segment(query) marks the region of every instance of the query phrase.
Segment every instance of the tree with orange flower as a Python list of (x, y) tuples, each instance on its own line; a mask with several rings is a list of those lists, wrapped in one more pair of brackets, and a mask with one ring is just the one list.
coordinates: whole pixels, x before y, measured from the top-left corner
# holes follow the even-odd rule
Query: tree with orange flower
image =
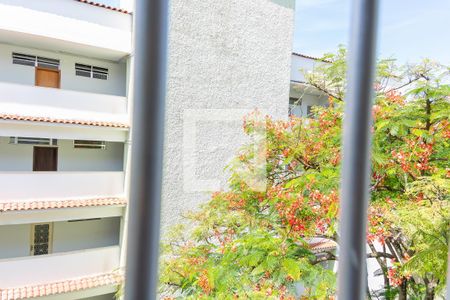
[[(246, 118), (243, 129), (247, 135), (252, 136), (265, 132), (265, 152), (251, 144), (243, 146), (230, 166), (229, 190), (215, 193), (202, 208), (188, 216), (189, 222), (187, 226), (178, 225), (164, 244), (161, 266), (161, 294), (175, 297), (193, 299), (297, 299), (301, 296), (309, 299), (335, 299), (335, 275), (326, 263), (340, 260), (337, 253), (328, 249), (316, 251), (311, 244), (312, 239), (320, 237), (339, 242), (338, 230), (339, 188), (343, 103), (345, 96), (345, 50), (341, 49), (336, 53), (323, 57), (328, 61), (306, 76), (311, 87), (329, 96), (329, 106), (313, 108), (314, 117), (308, 119), (292, 117), (288, 120), (275, 120), (256, 112)], [(376, 97), (373, 113), (373, 136), (371, 198), (367, 233), (368, 259), (378, 262), (384, 281), (384, 288), (375, 294), (386, 299), (426, 298), (433, 299), (442, 292), (445, 282), (445, 269), (447, 256), (450, 213), (449, 186), (450, 174), (449, 163), (450, 113), (448, 76), (450, 69), (425, 60), (421, 65), (398, 68), (393, 60), (380, 60), (375, 86)], [(260, 177), (262, 173), (266, 180), (264, 189), (255, 189), (246, 179)], [(266, 158), (263, 167), (253, 164), (262, 154)], [(301, 295), (299, 285), (305, 287)], [(369, 291), (368, 295), (373, 296), (376, 291)]]

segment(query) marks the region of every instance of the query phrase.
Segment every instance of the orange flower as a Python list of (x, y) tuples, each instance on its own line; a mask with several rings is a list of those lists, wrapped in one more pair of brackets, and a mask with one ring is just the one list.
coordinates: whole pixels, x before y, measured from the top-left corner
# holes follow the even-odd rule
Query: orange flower
[(206, 269), (204, 269), (201, 274), (198, 281), (198, 285), (202, 288), (203, 292), (208, 295), (211, 293), (212, 289), (207, 275), (208, 275), (208, 273)]

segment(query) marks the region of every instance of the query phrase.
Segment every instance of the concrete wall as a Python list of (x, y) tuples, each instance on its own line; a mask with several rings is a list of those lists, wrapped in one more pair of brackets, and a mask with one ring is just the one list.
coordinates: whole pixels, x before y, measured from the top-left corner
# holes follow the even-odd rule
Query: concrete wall
[[(116, 171), (96, 172), (92, 171), (82, 172), (35, 172), (31, 171), (27, 172), (17, 172), (7, 171), (5, 172), (0, 172), (0, 203), (5, 202), (24, 201), (78, 199), (83, 198), (91, 198), (124, 197), (124, 172)], [(54, 217), (54, 212), (47, 214)], [(0, 222), (4, 221), (3, 217)]]
[[(98, 220), (94, 220), (74, 222), (53, 222), (53, 253), (57, 253), (87, 249), (119, 245), (120, 217), (113, 218), (106, 218)], [(32, 224), (24, 224), (22, 225), (8, 225), (0, 226), (0, 259), (30, 256), (31, 228)]]
[(58, 163), (58, 170), (63, 171), (123, 171), (124, 143), (119, 143), (107, 142), (105, 150), (93, 149), (75, 149), (73, 146), (73, 141), (69, 140), (59, 140), (58, 145), (59, 149), (58, 154), (59, 158)]
[[(74, 56), (65, 54), (15, 46), (4, 44), (0, 44), (0, 81), (30, 85), (35, 86), (35, 67), (27, 66), (12, 63), (12, 52), (41, 56), (60, 60), (61, 78), (61, 89), (65, 89), (86, 92), (124, 96), (126, 95), (126, 64), (109, 61)], [(75, 75), (75, 63), (79, 63), (101, 67), (108, 68), (109, 72), (109, 76), (107, 80), (103, 80), (78, 76)]]
[(0, 248), (0, 259), (17, 257), (21, 257), (30, 255), (30, 225), (26, 224), (27, 225), (14, 225), (0, 226), (0, 241), (1, 239)]
[[(106, 150), (94, 149), (74, 149), (72, 140), (58, 140), (58, 171), (123, 171), (123, 158), (124, 144), (116, 142), (106, 142)], [(33, 145), (21, 145), (9, 144), (9, 137), (0, 137), (0, 171), (32, 171), (33, 161)]]
[(108, 218), (97, 220), (91, 220), (72, 222), (58, 222), (54, 223), (53, 234), (53, 253), (72, 251), (86, 249), (111, 246), (119, 244), (120, 218)]
[[(166, 113), (166, 144), (164, 168), (163, 205), (163, 226), (168, 226), (179, 221), (181, 213), (195, 208), (208, 199), (209, 192), (200, 187), (195, 191), (186, 191), (183, 186), (185, 178), (183, 166), (184, 159), (195, 159), (193, 176), (201, 180), (206, 179), (219, 180), (219, 188), (225, 188), (227, 176), (223, 169), (227, 163), (246, 139), (242, 132), (242, 111), (232, 111), (237, 109), (250, 110), (258, 108), (277, 118), (287, 118), (289, 93), (289, 80), (294, 14), (291, 1), (245, 0), (216, 1), (211, 0), (173, 0), (170, 7), (171, 19), (170, 26), (168, 95)], [(186, 157), (183, 153), (183, 124), (185, 115), (191, 109), (199, 110), (199, 114), (205, 116), (209, 114), (205, 109), (216, 109), (225, 110), (222, 115), (232, 115), (234, 120), (217, 120), (201, 121), (196, 123), (196, 142), (197, 150), (192, 157)]]
[(106, 295), (94, 296), (95, 297), (82, 298), (85, 300), (115, 300), (114, 294), (107, 294)]

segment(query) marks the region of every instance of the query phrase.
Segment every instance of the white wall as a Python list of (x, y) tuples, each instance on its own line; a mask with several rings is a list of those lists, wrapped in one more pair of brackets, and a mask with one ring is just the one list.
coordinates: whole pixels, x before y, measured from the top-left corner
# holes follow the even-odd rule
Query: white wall
[[(72, 140), (58, 140), (58, 171), (123, 171), (123, 166), (124, 144), (115, 142), (106, 142), (106, 150), (94, 149), (74, 149)], [(33, 163), (33, 145), (21, 145), (9, 144), (9, 137), (0, 137), (0, 172), (7, 171), (32, 171)]]
[[(80, 20), (95, 24), (111, 27), (127, 31), (131, 31), (131, 16), (129, 15), (114, 11), (81, 3), (71, 0), (42, 0), (38, 1), (20, 0), (0, 0), (0, 3), (10, 5), (28, 8), (36, 11), (43, 12)], [(116, 6), (118, 0), (114, 3), (110, 3), (109, 5)]]
[[(163, 227), (181, 221), (180, 214), (193, 209), (208, 199), (208, 193), (201, 189), (197, 191), (186, 191), (183, 187), (183, 142), (183, 115), (190, 109), (238, 109), (251, 110), (258, 108), (277, 118), (286, 118), (288, 111), (290, 68), (294, 10), (286, 5), (281, 5), (268, 0), (231, 0), (227, 1), (203, 0), (175, 0), (171, 2), (170, 12), (171, 16), (169, 39), (168, 95), (166, 110), (166, 140), (163, 194)], [(220, 188), (226, 187), (227, 174), (222, 170), (245, 140), (243, 135), (241, 113), (228, 111), (237, 118), (233, 121), (207, 121), (198, 123), (197, 133), (197, 151), (195, 155), (195, 175), (199, 179), (217, 179), (220, 183)]]
[[(0, 81), (16, 83), (35, 86), (35, 67), (13, 64), (12, 61), (12, 52), (16, 52), (25, 54), (42, 56), (48, 58), (59, 59), (61, 72), (61, 89), (65, 89), (86, 92), (124, 96), (126, 95), (126, 63), (120, 63), (83, 57), (78, 57), (66, 54), (21, 47), (4, 44), (0, 44)], [(75, 75), (75, 63), (79, 63), (101, 67), (108, 68), (109, 72), (109, 76), (107, 80), (88, 78)]]
[(30, 172), (10, 172), (0, 172), (0, 202), (24, 201), (78, 199), (83, 198), (124, 197), (124, 172)]
[(107, 295), (102, 295), (93, 297), (83, 298), (85, 300), (115, 300), (114, 294), (105, 294)]
[(0, 259), (17, 257), (21, 257), (30, 255), (30, 230), (31, 228), (29, 224), (22, 225), (12, 225), (0, 226)]
[[(22, 115), (43, 116), (60, 117), (65, 118), (108, 121), (108, 116), (119, 117), (126, 120), (127, 108), (127, 98), (123, 96), (84, 92), (71, 90), (51, 88), (20, 84), (0, 81), (0, 89), (2, 92), (0, 99), (0, 104), (2, 108), (2, 113), (8, 113)], [(100, 113), (103, 118), (97, 118)]]
[(9, 144), (9, 137), (0, 137), (0, 171), (32, 171), (33, 165), (33, 147), (28, 145), (15, 145)]
[(106, 150), (94, 149), (75, 149), (73, 146), (73, 141), (69, 140), (58, 140), (58, 171), (123, 171), (124, 143), (106, 142)]
[(295, 81), (304, 82), (305, 82), (304, 72), (313, 71), (316, 66), (325, 63), (320, 61), (313, 59), (297, 55), (294, 53), (293, 55), (292, 53), (291, 72), (291, 80)]
[(53, 253), (103, 247), (111, 246), (119, 244), (120, 218), (116, 217), (117, 218), (106, 218), (98, 220), (91, 220), (72, 222), (58, 222), (54, 223), (53, 234)]
[[(111, 272), (118, 269), (119, 265), (119, 245), (110, 247), (91, 249), (80, 251), (59, 253), (47, 255), (23, 257), (21, 258), (0, 260), (0, 289), (5, 288), (21, 287), (52, 282), (58, 282), (70, 279)], [(111, 291), (106, 292), (111, 294)]]

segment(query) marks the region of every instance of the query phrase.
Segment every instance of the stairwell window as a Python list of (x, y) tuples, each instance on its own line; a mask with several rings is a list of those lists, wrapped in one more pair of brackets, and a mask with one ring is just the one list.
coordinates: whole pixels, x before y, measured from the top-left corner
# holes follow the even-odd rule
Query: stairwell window
[(100, 67), (82, 64), (76, 63), (75, 66), (75, 73), (78, 77), (79, 76), (98, 79), (107, 80), (108, 78), (108, 70), (109, 69)]

